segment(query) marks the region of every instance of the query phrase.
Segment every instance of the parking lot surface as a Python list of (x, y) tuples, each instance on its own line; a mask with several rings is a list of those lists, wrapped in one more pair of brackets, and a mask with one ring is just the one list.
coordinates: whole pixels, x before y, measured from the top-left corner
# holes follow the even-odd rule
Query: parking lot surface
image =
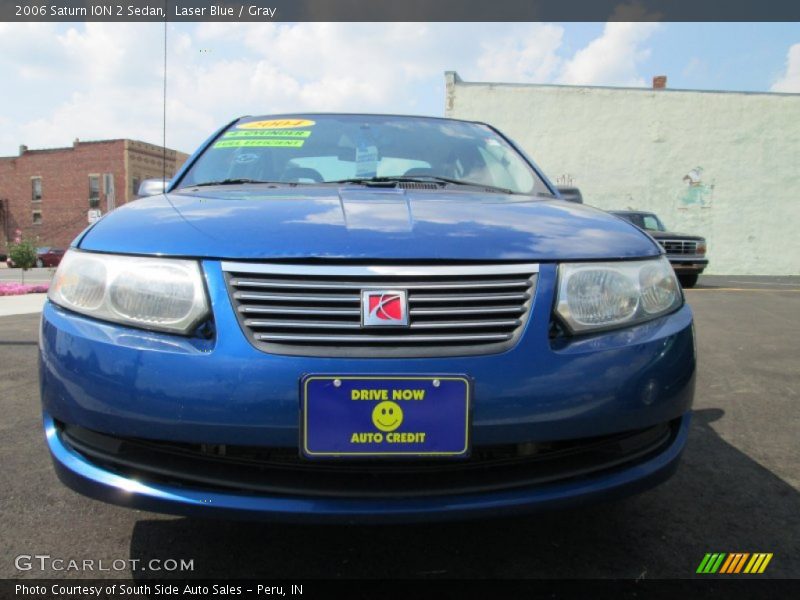
[(15, 568), (15, 557), (22, 554), (48, 554), (54, 557), (111, 561), (119, 559), (193, 559), (194, 571), (174, 574), (183, 577), (315, 577), (574, 578), (691, 578), (706, 552), (767, 552), (775, 554), (763, 577), (800, 577), (800, 558), (797, 535), (800, 530), (800, 302), (800, 278), (706, 277), (686, 295), (695, 312), (699, 359), (695, 413), (688, 445), (677, 474), (663, 485), (638, 496), (603, 505), (510, 518), (413, 526), (318, 526), (229, 522), (171, 517), (109, 506), (74, 494), (57, 482), (46, 450), (41, 429), (36, 371), (38, 314), (0, 317), (0, 462), (0, 577), (158, 577), (170, 574), (124, 570), (99, 573)]

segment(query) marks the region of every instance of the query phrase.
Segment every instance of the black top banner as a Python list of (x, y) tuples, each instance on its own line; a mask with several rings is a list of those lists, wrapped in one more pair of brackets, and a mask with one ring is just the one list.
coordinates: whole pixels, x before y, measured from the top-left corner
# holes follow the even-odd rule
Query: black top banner
[(800, 3), (796, 0), (629, 0), (233, 0), (0, 0), (0, 21), (12, 22), (57, 21), (151, 22), (166, 21), (277, 22), (511, 22), (559, 21), (566, 22), (586, 21), (755, 22), (800, 21)]

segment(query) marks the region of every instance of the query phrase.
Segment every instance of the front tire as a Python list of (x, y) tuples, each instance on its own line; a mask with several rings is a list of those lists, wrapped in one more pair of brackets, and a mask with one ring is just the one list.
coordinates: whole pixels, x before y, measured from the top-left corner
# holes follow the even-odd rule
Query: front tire
[(699, 278), (699, 274), (688, 274), (684, 275), (679, 275), (678, 278), (683, 288), (691, 288), (695, 286)]
[(44, 265), (43, 261), (41, 259), (37, 259), (35, 264), (37, 268), (42, 268)]

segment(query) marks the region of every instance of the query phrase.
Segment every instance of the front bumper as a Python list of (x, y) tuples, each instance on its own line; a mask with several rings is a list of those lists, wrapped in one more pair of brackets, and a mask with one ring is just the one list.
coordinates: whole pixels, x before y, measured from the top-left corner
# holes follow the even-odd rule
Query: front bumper
[(666, 255), (669, 261), (676, 273), (681, 274), (701, 274), (705, 269), (710, 261), (703, 256), (670, 255)]
[[(316, 520), (330, 518), (373, 520), (444, 518), (558, 506), (636, 491), (661, 481), (672, 472), (685, 442), (694, 388), (695, 360), (691, 310), (687, 305), (671, 315), (635, 327), (572, 340), (552, 341), (548, 335), (556, 274), (554, 265), (542, 265), (529, 320), (518, 344), (506, 352), (491, 355), (416, 359), (344, 358), (281, 356), (260, 352), (243, 337), (216, 261), (203, 263), (218, 335), (212, 340), (191, 339), (122, 327), (73, 314), (47, 302), (43, 310), (40, 344), (40, 378), (47, 439), (60, 479), (79, 492), (113, 503), (173, 513)], [(471, 375), (475, 382), (472, 440), (474, 447), (570, 440), (615, 434), (671, 422), (677, 424), (671, 440), (655, 452), (613, 468), (534, 485), (465, 493), (454, 490), (423, 497), (361, 498), (229, 490), (144, 479), (90, 459), (63, 441), (55, 421), (114, 436), (194, 444), (297, 448), (298, 440), (298, 380), (306, 373), (352, 374), (367, 373), (415, 374), (454, 373)]]
[(523, 487), (485, 493), (370, 499), (276, 495), (261, 495), (197, 489), (163, 483), (145, 482), (107, 470), (89, 460), (66, 443), (54, 420), (45, 413), (44, 422), (46, 438), (59, 479), (70, 488), (89, 497), (109, 503), (145, 510), (191, 516), (309, 522), (345, 521), (372, 522), (394, 522), (454, 519), (488, 516), (506, 516), (538, 510), (564, 508), (591, 502), (608, 500), (643, 491), (664, 481), (675, 471), (688, 435), (691, 413), (687, 412), (678, 421), (668, 444), (657, 453), (624, 468), (611, 470), (594, 476), (576, 478), (563, 482)]

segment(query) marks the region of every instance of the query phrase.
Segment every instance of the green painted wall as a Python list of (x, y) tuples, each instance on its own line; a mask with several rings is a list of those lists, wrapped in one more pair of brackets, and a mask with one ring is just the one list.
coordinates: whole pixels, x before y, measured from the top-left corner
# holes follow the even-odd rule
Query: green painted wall
[(800, 275), (800, 94), (740, 93), (461, 82), (454, 73), (446, 73), (446, 116), (490, 122), (521, 145), (554, 182), (581, 187), (585, 202), (603, 209), (642, 209), (655, 211), (673, 231), (703, 235), (708, 239), (710, 266), (706, 273), (731, 274)]

